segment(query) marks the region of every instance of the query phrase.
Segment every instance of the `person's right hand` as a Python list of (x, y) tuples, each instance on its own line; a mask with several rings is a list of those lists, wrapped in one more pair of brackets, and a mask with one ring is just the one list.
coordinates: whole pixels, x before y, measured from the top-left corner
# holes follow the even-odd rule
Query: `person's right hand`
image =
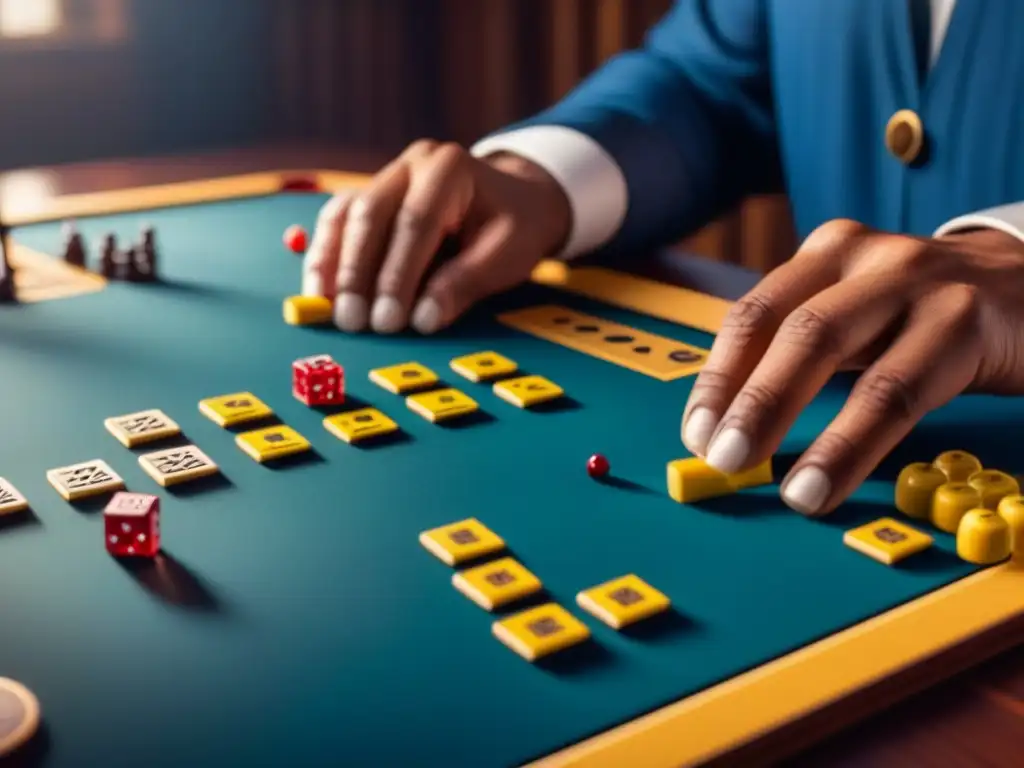
[[(361, 331), (368, 326), (378, 333), (395, 333), (410, 325), (425, 335), (446, 327), (476, 302), (526, 280), (539, 260), (552, 256), (565, 242), (573, 222), (569, 202), (557, 182), (537, 166), (517, 156), (502, 154), (478, 160), (458, 145), (419, 140), (377, 174), (365, 188), (336, 195), (323, 207), (304, 265), (302, 293), (333, 298), (335, 324), (344, 331)], [(459, 253), (424, 282), (425, 275), (444, 238), (454, 235), (460, 244)]]

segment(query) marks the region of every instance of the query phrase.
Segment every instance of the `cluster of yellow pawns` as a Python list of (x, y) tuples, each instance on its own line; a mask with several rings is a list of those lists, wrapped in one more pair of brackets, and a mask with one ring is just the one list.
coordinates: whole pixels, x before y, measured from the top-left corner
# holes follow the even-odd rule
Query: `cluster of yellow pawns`
[[(508, 647), (528, 660), (533, 661), (584, 642), (591, 637), (589, 627), (556, 602), (546, 602), (492, 623), (493, 634)], [(629, 574), (578, 593), (576, 600), (580, 607), (614, 629), (618, 630), (668, 610), (671, 604), (669, 598), (634, 574)], [(539, 594), (543, 587), (541, 580), (513, 557), (506, 556), (453, 573), (452, 585), (486, 611), (494, 611)], [(507, 548), (502, 538), (474, 517), (423, 532), (418, 539), (425, 548), (449, 566), (458, 566), (501, 553)]]
[[(896, 482), (895, 507), (910, 519), (929, 522), (937, 529), (956, 536), (956, 551), (963, 560), (980, 565), (992, 565), (1024, 551), (1024, 501), (1018, 480), (1003, 471), (984, 467), (978, 458), (964, 451), (955, 450), (941, 453), (931, 463), (919, 462), (904, 467)], [(932, 537), (895, 519), (885, 518), (847, 533), (844, 539), (848, 545), (889, 565), (931, 546)]]

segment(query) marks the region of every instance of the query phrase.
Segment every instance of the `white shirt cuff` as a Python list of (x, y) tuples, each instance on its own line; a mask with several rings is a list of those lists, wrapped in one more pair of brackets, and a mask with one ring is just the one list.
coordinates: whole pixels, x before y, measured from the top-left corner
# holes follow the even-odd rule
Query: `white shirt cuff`
[(541, 167), (559, 183), (568, 198), (573, 218), (571, 232), (560, 256), (566, 259), (598, 249), (612, 239), (621, 227), (628, 209), (628, 189), (624, 174), (614, 159), (600, 144), (581, 132), (562, 126), (529, 126), (486, 138), (473, 146), (470, 152), (478, 158), (499, 152), (515, 154)]
[(939, 237), (960, 231), (972, 229), (985, 228), (998, 230), (1024, 241), (1024, 202), (1020, 202), (996, 207), (957, 217), (944, 224), (934, 233), (934, 237)]

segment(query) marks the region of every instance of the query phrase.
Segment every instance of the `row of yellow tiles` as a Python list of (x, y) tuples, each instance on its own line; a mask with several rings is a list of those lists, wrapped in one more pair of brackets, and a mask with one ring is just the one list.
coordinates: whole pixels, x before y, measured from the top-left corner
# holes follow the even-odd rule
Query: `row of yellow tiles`
[[(587, 626), (557, 603), (548, 602), (494, 622), (491, 630), (500, 641), (530, 662), (581, 643), (591, 636)], [(579, 606), (613, 628), (619, 629), (668, 610), (671, 604), (669, 598), (633, 573), (583, 591), (576, 596)], [(454, 573), (452, 579), (453, 586), (487, 611), (493, 611), (540, 592), (543, 582), (513, 557), (503, 557)], [(501, 537), (474, 517), (422, 532), (418, 538), (425, 548), (448, 565), (456, 566), (503, 552), (507, 546)]]

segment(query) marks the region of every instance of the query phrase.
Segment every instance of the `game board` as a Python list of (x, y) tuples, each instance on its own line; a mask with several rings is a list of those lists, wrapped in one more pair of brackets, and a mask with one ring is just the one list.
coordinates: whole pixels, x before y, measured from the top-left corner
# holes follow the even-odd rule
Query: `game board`
[[(173, 767), (222, 765), (679, 766), (720, 758), (757, 764), (884, 702), (1020, 639), (1024, 573), (1016, 562), (980, 569), (956, 558), (952, 537), (936, 532), (934, 546), (895, 568), (882, 565), (843, 545), (844, 531), (893, 512), (893, 479), (901, 466), (955, 446), (1006, 469), (1024, 418), (1024, 401), (989, 397), (963, 398), (931, 415), (835, 516), (814, 522), (785, 509), (773, 484), (695, 505), (678, 505), (666, 495), (665, 463), (686, 455), (679, 441), (679, 419), (696, 367), (679, 355), (670, 370), (631, 359), (629, 345), (705, 351), (729, 302), (598, 267), (543, 266), (532, 283), (479, 308), (455, 329), (438, 337), (353, 335), (283, 323), (280, 301), (299, 287), (299, 259), (282, 248), (281, 233), (296, 222), (311, 230), (324, 193), (280, 191), (292, 174), (260, 175), (61, 199), (44, 209), (7, 212), (18, 246), (40, 255), (58, 252), (61, 221), (72, 218), (91, 245), (110, 229), (130, 238), (144, 222), (155, 226), (161, 251), (160, 282), (142, 285), (88, 279), (91, 290), (72, 297), (0, 307), (0, 402), (5, 403), (0, 473), (27, 498), (29, 513), (0, 517), (0, 675), (23, 682), (39, 700), (45, 730), (26, 748), (33, 764), (64, 768), (83, 765)], [(502, 537), (511, 555), (540, 579), (545, 594), (589, 628), (589, 641), (531, 664), (494, 637), (491, 624), (524, 606), (488, 612), (452, 584), (456, 572), (420, 545), (421, 532), (472, 516)], [(161, 496), (163, 554), (153, 563), (114, 560), (104, 549), (101, 499), (69, 504), (47, 482), (47, 470), (96, 459), (106, 461), (129, 489)], [(106, 418), (159, 408), (219, 467), (214, 477), (163, 488), (137, 460), (154, 446), (125, 447), (103, 426)], [(203, 398), (250, 392), (312, 444), (312, 450), (282, 464), (257, 463), (235, 443), (241, 427), (223, 428), (198, 410)], [(433, 424), (369, 378), (371, 369), (418, 361), (480, 406), (465, 420)], [(453, 358), (490, 349), (564, 388), (565, 396), (540, 409), (522, 409), (450, 369)], [(620, 632), (577, 606), (579, 591), (634, 573), (671, 599), (671, 612)], [(337, 408), (309, 408), (290, 392), (293, 359), (327, 353), (344, 366), (347, 401)], [(600, 343), (547, 337), (507, 321), (540, 308), (616, 328), (616, 335), (663, 341)], [(323, 426), (325, 415), (359, 407), (376, 407), (399, 426), (388, 441), (349, 445)], [(776, 477), (839, 408), (849, 383), (837, 379), (802, 416), (774, 461)], [(722, 266), (723, 296), (735, 299), (752, 277)], [(589, 477), (584, 465), (595, 452), (607, 457), (612, 471), (603, 481)], [(308, 174), (320, 190), (360, 183), (355, 176)]]

